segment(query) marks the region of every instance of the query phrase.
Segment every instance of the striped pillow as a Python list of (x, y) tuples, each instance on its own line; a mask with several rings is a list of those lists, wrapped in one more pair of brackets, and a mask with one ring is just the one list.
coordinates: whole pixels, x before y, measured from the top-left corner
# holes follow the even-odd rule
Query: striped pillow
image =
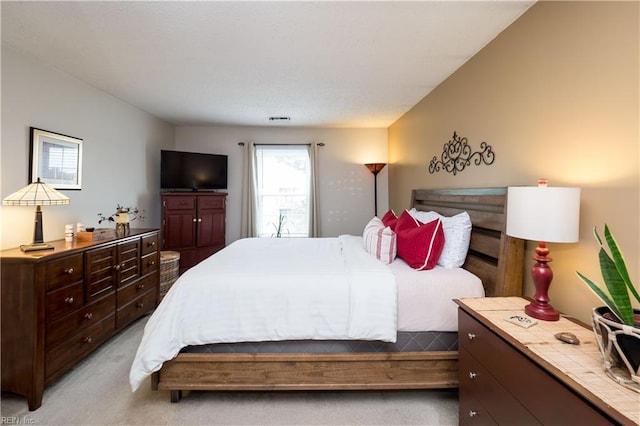
[(397, 236), (390, 228), (385, 226), (379, 218), (373, 217), (369, 222), (364, 229), (363, 234), (363, 244), (365, 249), (368, 253), (384, 263), (387, 264), (391, 263), (395, 259), (397, 250)]

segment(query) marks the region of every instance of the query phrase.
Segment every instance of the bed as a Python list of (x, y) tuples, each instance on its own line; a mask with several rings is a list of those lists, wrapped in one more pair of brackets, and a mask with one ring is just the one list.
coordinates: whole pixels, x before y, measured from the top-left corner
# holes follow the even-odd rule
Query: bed
[[(162, 360), (161, 368), (151, 368), (151, 385), (154, 390), (169, 390), (172, 402), (180, 401), (183, 391), (200, 390), (322, 390), (403, 389), (457, 388), (457, 358), (455, 332), (443, 333), (446, 338), (454, 337), (449, 348), (430, 350), (394, 350), (388, 331), (380, 335), (368, 335), (365, 329), (361, 334), (346, 334), (337, 341), (331, 341), (333, 349), (328, 351), (319, 350), (317, 345), (300, 345), (298, 341), (282, 343), (294, 343), (293, 348), (270, 350), (268, 344), (260, 350), (242, 350), (242, 342), (230, 351), (214, 352), (208, 346), (192, 345), (168, 360)], [(468, 252), (463, 267), (481, 280), (486, 296), (512, 296), (521, 295), (524, 241), (505, 235), (506, 188), (476, 188), (470, 189), (412, 190), (411, 207), (421, 211), (434, 211), (449, 217), (467, 211), (473, 225)], [(381, 305), (376, 307), (377, 318), (363, 317), (361, 324), (396, 315), (394, 309)], [(385, 273), (374, 268), (360, 278), (364, 284), (373, 275)], [(389, 298), (388, 287), (380, 286), (382, 298)], [(356, 349), (348, 349), (348, 344), (356, 342)], [(353, 244), (350, 239), (340, 244)]]

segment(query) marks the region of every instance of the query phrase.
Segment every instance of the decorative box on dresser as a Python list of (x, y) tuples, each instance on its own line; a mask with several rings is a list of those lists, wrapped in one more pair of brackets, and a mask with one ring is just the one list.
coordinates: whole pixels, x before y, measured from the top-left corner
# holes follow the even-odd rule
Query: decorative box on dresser
[[(558, 321), (540, 321), (527, 329), (506, 321), (507, 317), (517, 316), (525, 318), (524, 307), (529, 302), (520, 297), (456, 299), (459, 309), (459, 423), (466, 425), (480, 424), (561, 425), (640, 424), (640, 394), (618, 384), (605, 374), (593, 331), (576, 322), (563, 317)], [(560, 332), (571, 332), (582, 342), (578, 345), (563, 343), (553, 336)]]
[(218, 192), (164, 192), (162, 196), (162, 249), (180, 252), (179, 268), (181, 273), (225, 247), (226, 237), (226, 193)]
[(117, 332), (156, 307), (159, 293), (159, 231), (155, 229), (132, 229), (127, 235), (95, 242), (66, 241), (62, 240), (49, 242), (55, 249), (24, 253), (18, 248), (1, 251), (1, 322), (2, 390), (26, 396), (30, 411), (41, 406), (44, 389)]

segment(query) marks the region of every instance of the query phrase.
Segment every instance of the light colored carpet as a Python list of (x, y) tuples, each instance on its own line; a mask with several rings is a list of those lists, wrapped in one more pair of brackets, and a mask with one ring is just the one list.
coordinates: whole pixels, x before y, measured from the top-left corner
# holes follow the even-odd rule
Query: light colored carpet
[(169, 403), (169, 391), (151, 391), (149, 382), (145, 383), (134, 394), (130, 390), (128, 379), (129, 370), (147, 318), (143, 318), (113, 338), (45, 391), (42, 407), (29, 413), (25, 398), (6, 393), (2, 394), (1, 408), (2, 424), (39, 425), (299, 425), (456, 425), (458, 421), (457, 392), (452, 390), (307, 392), (186, 392), (180, 403)]

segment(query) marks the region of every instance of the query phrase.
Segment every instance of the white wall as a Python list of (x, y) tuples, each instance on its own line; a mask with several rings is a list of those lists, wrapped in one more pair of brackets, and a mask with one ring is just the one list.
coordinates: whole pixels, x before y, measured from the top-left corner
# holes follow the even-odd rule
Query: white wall
[[(225, 126), (203, 127), (176, 127), (176, 150), (229, 155), (229, 178), (227, 220), (227, 244), (234, 241), (240, 237), (241, 193), (243, 158), (243, 148), (238, 146), (238, 142), (273, 143), (302, 143), (321, 142), (326, 145), (319, 148), (319, 176), (320, 184), (319, 195), (321, 236), (330, 237), (345, 234), (359, 235), (374, 213), (373, 176), (363, 164), (369, 162), (387, 162), (387, 130), (382, 128), (378, 129), (333, 129), (282, 127), (243, 127)], [(384, 214), (388, 208), (388, 191), (387, 168), (378, 174), (378, 215)]]
[[(83, 222), (88, 226), (97, 226), (97, 213), (111, 214), (117, 204), (136, 206), (146, 211), (146, 221), (132, 223), (136, 227), (160, 227), (161, 217), (159, 191), (160, 149), (168, 149), (225, 154), (229, 155), (229, 191), (227, 221), (227, 243), (238, 239), (240, 234), (242, 149), (237, 142), (250, 141), (261, 143), (298, 143), (323, 142), (319, 155), (321, 236), (336, 236), (342, 234), (359, 234), (366, 223), (373, 215), (373, 175), (362, 165), (367, 162), (387, 162), (387, 129), (324, 129), (280, 127), (174, 127), (116, 98), (33, 60), (3, 45), (2, 50), (2, 139), (0, 149), (0, 194), (3, 198), (28, 184), (29, 168), (29, 127), (35, 127), (84, 139), (82, 191), (61, 191), (71, 198), (71, 205), (44, 207), (44, 240), (63, 239), (65, 223)], [(34, 207), (1, 207), (1, 248), (8, 248), (32, 242)], [(378, 213), (383, 214), (388, 208), (387, 168), (378, 175)]]
[[(61, 191), (71, 199), (70, 205), (43, 207), (44, 240), (64, 238), (64, 224), (82, 222), (88, 226), (97, 225), (97, 213), (112, 214), (118, 202), (122, 205), (134, 205), (146, 210), (146, 221), (134, 222), (132, 226), (158, 228), (160, 223), (159, 173), (160, 149), (173, 149), (175, 127), (84, 83), (34, 61), (2, 45), (2, 86), (1, 197), (5, 197), (28, 184), (29, 170), (29, 126), (35, 127), (84, 139), (82, 189), (78, 191)], [(1, 242), (3, 249), (33, 242), (34, 207), (3, 207), (0, 211), (2, 227)]]

